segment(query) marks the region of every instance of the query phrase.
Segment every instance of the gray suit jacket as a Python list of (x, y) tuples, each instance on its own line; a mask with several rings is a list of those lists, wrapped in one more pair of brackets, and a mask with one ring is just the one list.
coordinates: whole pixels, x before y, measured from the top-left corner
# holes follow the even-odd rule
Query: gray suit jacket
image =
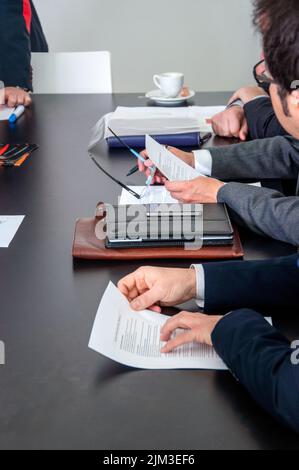
[(299, 246), (299, 141), (291, 137), (283, 137), (277, 137), (260, 140), (224, 147), (210, 148), (212, 159), (212, 177), (222, 180), (243, 179), (264, 179), (268, 178), (289, 179), (297, 179), (297, 193), (292, 197), (287, 197), (277, 191), (265, 188), (258, 188), (239, 183), (228, 183), (218, 192), (218, 201), (226, 203), (250, 228), (258, 233)]

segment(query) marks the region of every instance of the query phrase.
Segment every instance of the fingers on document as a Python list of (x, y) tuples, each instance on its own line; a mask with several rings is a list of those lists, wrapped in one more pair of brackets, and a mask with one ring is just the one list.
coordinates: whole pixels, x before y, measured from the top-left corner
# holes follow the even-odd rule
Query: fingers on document
[(134, 273), (131, 274), (125, 277), (118, 282), (118, 288), (121, 292), (129, 301), (131, 301), (135, 298), (138, 297), (139, 293), (137, 287)]
[[(161, 329), (160, 340), (167, 343), (164, 346), (161, 350), (161, 352), (165, 353), (169, 352), (178, 347), (184, 344), (194, 341), (194, 334), (191, 329), (194, 325), (193, 315), (188, 312), (183, 311), (166, 321), (166, 322)], [(177, 329), (187, 330), (183, 333), (179, 334), (173, 338), (171, 338), (173, 334)]]
[(168, 353), (172, 351), (180, 346), (182, 346), (185, 344), (192, 343), (193, 339), (193, 335), (192, 331), (188, 331), (188, 332), (178, 334), (176, 337), (168, 341), (164, 347), (161, 350), (162, 353)]
[(149, 290), (148, 290), (138, 297), (133, 300), (131, 304), (131, 306), (134, 310), (139, 311), (146, 309), (150, 307), (156, 307), (158, 303), (161, 299), (161, 292), (155, 287), (154, 287)]

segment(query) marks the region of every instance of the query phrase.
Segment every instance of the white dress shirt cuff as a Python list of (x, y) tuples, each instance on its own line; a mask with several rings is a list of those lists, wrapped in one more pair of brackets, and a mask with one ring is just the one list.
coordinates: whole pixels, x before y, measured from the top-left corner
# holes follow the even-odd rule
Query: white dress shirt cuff
[(212, 168), (212, 158), (211, 153), (207, 150), (202, 149), (204, 150), (199, 150), (193, 151), (195, 162), (195, 170), (199, 172), (201, 174), (207, 176), (211, 176)]
[(191, 268), (195, 269), (196, 273), (196, 302), (199, 307), (204, 308), (205, 290), (205, 279), (204, 270), (202, 265), (191, 265)]

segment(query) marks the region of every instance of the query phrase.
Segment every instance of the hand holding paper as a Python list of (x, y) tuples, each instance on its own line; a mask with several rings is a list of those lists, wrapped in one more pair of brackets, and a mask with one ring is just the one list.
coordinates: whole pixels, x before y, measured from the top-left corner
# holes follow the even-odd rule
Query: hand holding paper
[(130, 306), (135, 310), (141, 310), (148, 308), (161, 312), (160, 306), (175, 306), (196, 297), (196, 274), (194, 269), (162, 268), (150, 267), (142, 267), (120, 280), (118, 284), (118, 288), (127, 299), (131, 302)]
[[(170, 147), (168, 146), (166, 150), (175, 157), (181, 160), (192, 168), (194, 168), (194, 154), (191, 152), (186, 152), (181, 150), (174, 147)], [(153, 161), (149, 157), (148, 149), (147, 149), (140, 153), (145, 160), (144, 164), (143, 162), (138, 162), (139, 171), (145, 172), (148, 177), (150, 173), (148, 168), (154, 165)], [(164, 184), (167, 178), (161, 171), (157, 170), (154, 177), (153, 182), (159, 184)], [(196, 172), (197, 176), (200, 173)], [(165, 147), (160, 146), (163, 148)]]
[[(170, 317), (146, 310), (138, 312), (132, 310), (128, 301), (111, 282), (107, 288), (100, 304), (94, 324), (89, 344), (90, 348), (117, 362), (133, 367), (149, 369), (174, 369), (181, 368), (204, 369), (228, 369), (211, 346), (192, 342), (179, 347), (170, 353), (166, 354), (160, 351), (164, 344), (161, 338), (161, 329)], [(177, 330), (172, 337), (183, 334), (181, 330)]]
[(187, 164), (184, 157), (185, 152), (182, 152), (182, 156), (184, 160), (168, 150), (167, 148), (161, 145), (148, 135), (146, 135), (146, 151), (149, 158), (158, 169), (161, 173), (164, 176), (170, 181), (188, 181), (197, 178), (201, 174), (193, 168), (189, 163), (191, 163), (192, 154), (185, 154), (190, 157)]

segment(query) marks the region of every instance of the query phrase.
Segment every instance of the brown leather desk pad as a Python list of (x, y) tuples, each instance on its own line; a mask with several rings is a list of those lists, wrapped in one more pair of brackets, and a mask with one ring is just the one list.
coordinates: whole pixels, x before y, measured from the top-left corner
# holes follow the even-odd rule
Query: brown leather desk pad
[(98, 223), (104, 225), (103, 221), (95, 217), (93, 218), (83, 218), (76, 221), (75, 233), (72, 253), (74, 258), (93, 260), (106, 260), (104, 261), (123, 260), (168, 259), (199, 259), (204, 260), (229, 259), (242, 258), (244, 254), (238, 231), (234, 226), (234, 240), (233, 245), (221, 246), (205, 246), (198, 250), (187, 250), (183, 247), (143, 248), (115, 249), (107, 249), (105, 246), (105, 241), (96, 237), (96, 227)]

